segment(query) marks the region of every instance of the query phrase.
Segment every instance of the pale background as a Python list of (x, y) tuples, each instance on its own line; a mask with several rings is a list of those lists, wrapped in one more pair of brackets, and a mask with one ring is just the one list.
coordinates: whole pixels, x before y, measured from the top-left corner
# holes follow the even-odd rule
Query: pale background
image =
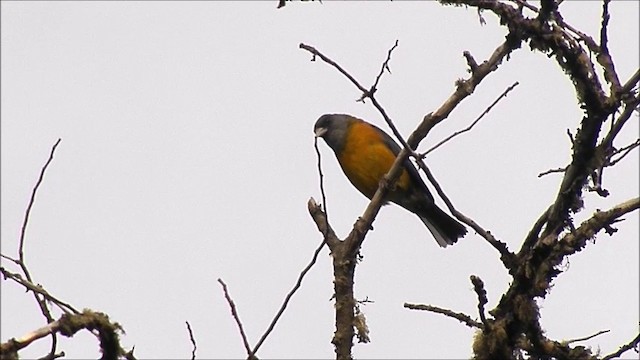
[[(226, 280), (252, 345), (259, 339), (321, 238), (305, 207), (310, 196), (320, 200), (312, 127), (319, 115), (329, 112), (351, 113), (388, 129), (372, 105), (355, 102), (361, 94), (336, 71), (298, 48), (300, 41), (312, 45), (340, 63), (366, 86), (371, 85), (389, 48), (399, 39), (389, 73), (382, 78), (378, 98), (406, 137), (427, 112), (434, 110), (452, 93), (456, 79), (468, 76), (462, 52), (468, 49), (479, 62), (487, 58), (507, 33), (492, 14), (484, 12), (487, 25), (481, 27), (476, 10), (416, 2), (291, 3), (277, 11), (275, 2), (2, 2), (2, 253), (16, 257), (21, 223), (33, 185), (57, 137), (63, 138), (38, 195), (27, 233), (26, 260), (37, 283), (74, 306), (106, 312), (127, 330), (121, 341), (140, 358), (188, 358), (192, 351), (184, 321), (191, 322), (198, 345), (198, 358), (241, 358), (247, 356), (216, 278)], [(469, 123), (515, 80), (521, 84), (472, 131), (443, 146), (426, 160), (456, 207), (517, 250), (532, 224), (555, 196), (561, 175), (537, 178), (537, 173), (566, 165), (571, 156), (566, 128), (574, 132), (581, 116), (571, 83), (555, 62), (523, 46), (421, 144), (421, 151)], [(364, 259), (356, 272), (356, 295), (376, 302), (363, 306), (373, 342), (355, 347), (356, 358), (469, 358), (473, 331), (451, 318), (403, 309), (403, 302), (428, 303), (477, 316), (477, 298), (468, 279), (472, 273), (483, 278), (492, 309), (510, 280), (492, 247), (473, 233), (446, 250), (440, 249), (417, 217), (393, 205), (382, 209), (362, 249)], [(612, 332), (583, 343), (608, 354), (633, 338), (638, 332), (638, 212), (626, 216), (614, 238), (603, 235), (568, 262), (547, 299), (541, 302), (543, 325), (549, 337), (558, 340), (582, 337), (607, 328)], [(274, 331), (257, 355), (266, 358), (333, 358), (330, 341), (334, 330), (330, 257), (326, 248)], [(338, 234), (344, 237), (368, 203), (347, 181), (325, 143), (320, 144), (331, 222)], [(623, 83), (638, 67), (638, 2), (617, 0), (611, 5), (610, 48)], [(1, 342), (43, 326), (43, 319), (31, 295), (12, 282), (2, 281)], [(638, 150), (605, 174), (604, 184), (613, 194), (604, 200), (587, 194), (587, 208), (576, 220), (638, 195)], [(597, 38), (602, 3), (565, 1), (560, 7), (566, 21)], [(69, 358), (99, 357), (95, 339), (86, 332), (59, 344)], [(637, 139), (639, 118), (635, 114), (614, 145), (621, 147)], [(21, 353), (25, 358), (45, 355), (49, 348), (48, 339)]]

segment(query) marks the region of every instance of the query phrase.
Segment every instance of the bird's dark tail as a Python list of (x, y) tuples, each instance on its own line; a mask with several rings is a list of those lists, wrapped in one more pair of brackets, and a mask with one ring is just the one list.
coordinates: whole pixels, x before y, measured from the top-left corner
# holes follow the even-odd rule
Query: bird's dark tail
[(435, 205), (432, 205), (417, 214), (418, 216), (431, 232), (438, 244), (442, 247), (453, 244), (468, 232), (463, 225), (443, 211)]

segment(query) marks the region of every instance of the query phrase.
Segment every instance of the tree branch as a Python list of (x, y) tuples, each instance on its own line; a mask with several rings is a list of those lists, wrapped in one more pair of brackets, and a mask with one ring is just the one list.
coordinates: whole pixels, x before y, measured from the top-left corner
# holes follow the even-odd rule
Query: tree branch
[(519, 85), (519, 82), (515, 82), (510, 86), (490, 105), (467, 127), (461, 130), (455, 132), (444, 139), (420, 155), (422, 159), (427, 155), (455, 137), (463, 133), (470, 131), (484, 116), (490, 112), (490, 111), (501, 99), (506, 97), (509, 92)]
[(461, 322), (469, 327), (474, 328), (483, 329), (484, 327), (483, 323), (478, 322), (472, 319), (470, 316), (463, 313), (457, 313), (450, 310), (430, 305), (416, 304), (405, 303), (404, 306), (405, 308), (413, 310), (419, 310), (428, 311), (444, 315), (455, 319)]
[(218, 282), (222, 287), (224, 294), (225, 298), (227, 301), (231, 311), (233, 317), (236, 323), (240, 333), (245, 349), (247, 353), (248, 359), (257, 359), (250, 347), (243, 326), (241, 322), (234, 303), (228, 292), (227, 286), (222, 279), (218, 278)]
[(484, 307), (488, 302), (486, 290), (484, 288), (484, 284), (482, 280), (478, 277), (473, 275), (469, 278), (474, 286), (474, 290), (478, 296), (478, 310), (480, 318), (485, 328), (490, 328), (486, 318), (485, 313), (485, 309)]
[(619, 350), (606, 356), (601, 359), (604, 360), (608, 360), (612, 359), (617, 358), (627, 351), (633, 349), (637, 352), (639, 352), (638, 350), (638, 346), (640, 342), (640, 334), (638, 334), (633, 340), (626, 344), (622, 346), (621, 346)]
[[(17, 358), (17, 352), (22, 349), (28, 346), (35, 341), (48, 335), (59, 333), (66, 337), (72, 337), (80, 330), (85, 329), (91, 332), (97, 331), (103, 360), (117, 359), (123, 357), (129, 360), (134, 360), (133, 351), (125, 352), (120, 345), (119, 333), (125, 332), (118, 323), (111, 322), (106, 314), (85, 309), (82, 313), (64, 314), (56, 321), (51, 322), (46, 326), (38, 329), (18, 339), (13, 338), (5, 343), (0, 344), (0, 355), (3, 359), (8, 358)], [(63, 354), (58, 354), (48, 355), (47, 358), (57, 358), (65, 355)]]
[(195, 360), (196, 358), (196, 353), (197, 347), (193, 332), (190, 324), (188, 321), (185, 321), (191, 343), (193, 347), (192, 348), (191, 360)]

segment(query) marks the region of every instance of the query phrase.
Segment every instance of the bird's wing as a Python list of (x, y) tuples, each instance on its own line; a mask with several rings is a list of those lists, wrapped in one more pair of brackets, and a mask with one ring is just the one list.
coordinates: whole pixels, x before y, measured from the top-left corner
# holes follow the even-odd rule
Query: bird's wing
[[(410, 177), (413, 182), (424, 191), (424, 193), (431, 199), (432, 203), (434, 200), (432, 195), (416, 169), (409, 159), (408, 157), (404, 162), (404, 166)], [(376, 126), (372, 124), (370, 125), (375, 128), (377, 132), (379, 132), (385, 143), (393, 153), (397, 157), (401, 150), (401, 147), (385, 132)]]

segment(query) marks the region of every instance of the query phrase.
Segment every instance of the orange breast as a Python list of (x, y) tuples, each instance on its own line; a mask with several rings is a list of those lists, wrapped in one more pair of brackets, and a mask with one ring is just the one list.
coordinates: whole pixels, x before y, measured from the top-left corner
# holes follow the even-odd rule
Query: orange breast
[[(389, 170), (393, 164), (396, 157), (386, 145), (377, 130), (364, 122), (356, 122), (351, 126), (342, 152), (338, 157), (339, 162), (346, 175), (353, 185), (368, 198), (372, 198), (378, 187), (380, 181)], [(408, 173), (404, 169), (395, 186), (406, 190), (410, 185), (410, 179)]]

